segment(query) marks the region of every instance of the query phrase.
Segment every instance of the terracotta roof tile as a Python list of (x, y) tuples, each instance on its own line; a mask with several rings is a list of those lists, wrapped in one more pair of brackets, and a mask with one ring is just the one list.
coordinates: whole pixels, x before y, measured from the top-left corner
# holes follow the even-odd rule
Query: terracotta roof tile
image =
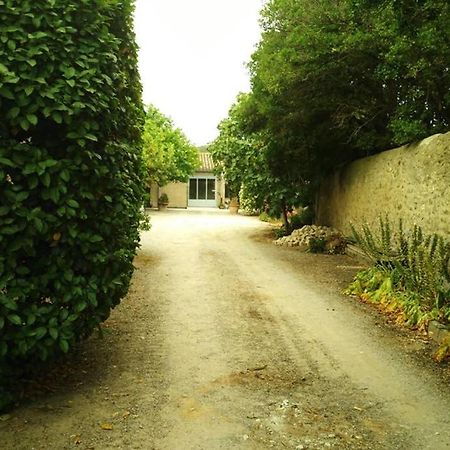
[(212, 172), (214, 169), (214, 165), (212, 157), (210, 153), (206, 152), (199, 152), (199, 157), (201, 165), (199, 169), (197, 170), (200, 172)]

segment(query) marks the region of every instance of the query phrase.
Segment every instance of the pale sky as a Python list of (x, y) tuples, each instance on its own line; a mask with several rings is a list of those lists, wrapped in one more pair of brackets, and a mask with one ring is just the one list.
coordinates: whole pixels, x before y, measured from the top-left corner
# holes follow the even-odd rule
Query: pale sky
[(173, 119), (176, 126), (182, 129), (193, 144), (202, 145), (212, 141), (217, 135), (217, 124), (224, 118), (239, 92), (247, 92), (250, 88), (248, 71), (245, 66), (259, 41), (260, 31), (258, 22), (259, 12), (263, 5), (263, 0), (136, 0), (135, 30), (139, 47), (139, 65), (144, 91), (144, 102), (153, 104)]

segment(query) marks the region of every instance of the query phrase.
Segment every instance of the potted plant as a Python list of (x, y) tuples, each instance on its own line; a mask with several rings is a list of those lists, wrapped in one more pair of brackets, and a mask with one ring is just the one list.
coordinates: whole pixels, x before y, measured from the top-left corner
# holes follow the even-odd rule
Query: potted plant
[(232, 197), (230, 200), (229, 206), (228, 208), (230, 213), (233, 214), (237, 214), (239, 209), (239, 202), (238, 197)]
[(169, 202), (169, 201), (168, 197), (166, 193), (162, 193), (164, 194), (161, 194), (158, 200), (158, 209), (162, 211), (166, 210), (168, 206)]

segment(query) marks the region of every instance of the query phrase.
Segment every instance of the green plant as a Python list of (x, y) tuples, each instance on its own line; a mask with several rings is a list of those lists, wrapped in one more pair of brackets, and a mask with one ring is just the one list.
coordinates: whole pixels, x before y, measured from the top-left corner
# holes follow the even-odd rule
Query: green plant
[(324, 253), (326, 248), (326, 240), (327, 239), (314, 237), (314, 238), (309, 239), (308, 244), (308, 251), (311, 253)]
[(186, 182), (191, 174), (199, 167), (200, 163), (198, 149), (192, 145), (184, 134), (180, 129), (176, 128), (171, 119), (165, 116), (153, 105), (149, 105), (147, 109), (143, 138), (143, 152), (144, 168), (147, 180), (149, 184), (155, 183), (160, 186), (166, 185), (170, 182)]
[(18, 370), (25, 370), (68, 351), (109, 316), (111, 310), (127, 292), (133, 269), (132, 261), (138, 245), (143, 195), (141, 145), (143, 114), (136, 48), (132, 31), (132, 1), (77, 0), (36, 2), (4, 0), (0, 2), (2, 44), (0, 48), (0, 211), (0, 387)]
[(289, 234), (289, 233), (284, 226), (282, 226), (279, 228), (274, 229), (274, 233), (277, 240), (278, 239), (282, 237), (290, 235)]
[(449, 271), (450, 253), (450, 244), (436, 234), (426, 235), (419, 226), (415, 226), (408, 234), (404, 230), (401, 220), (395, 234), (387, 218), (379, 218), (379, 233), (374, 233), (368, 225), (364, 225), (360, 231), (353, 227), (353, 232), (356, 242), (373, 261), (374, 267), (368, 271), (359, 273), (349, 288), (347, 292), (377, 302), (381, 299), (383, 303), (394, 305), (402, 311), (406, 321), (414, 325), (423, 323), (432, 318), (446, 322), (450, 322), (450, 275)]
[(159, 198), (158, 200), (158, 204), (161, 205), (167, 205), (169, 203), (169, 199), (167, 194), (166, 193), (162, 193)]

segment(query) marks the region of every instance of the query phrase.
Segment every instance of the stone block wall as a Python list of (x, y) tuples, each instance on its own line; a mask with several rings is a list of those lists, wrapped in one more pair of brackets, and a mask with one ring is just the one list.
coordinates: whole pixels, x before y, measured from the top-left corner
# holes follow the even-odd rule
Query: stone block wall
[(450, 238), (450, 133), (433, 135), (422, 141), (356, 161), (336, 172), (323, 183), (317, 201), (317, 223), (335, 227), (347, 234), (351, 233), (349, 223), (360, 224), (364, 222), (377, 226), (379, 216), (387, 214), (391, 221), (397, 223), (399, 218), (403, 219), (405, 230), (417, 223), (428, 233), (434, 232)]

